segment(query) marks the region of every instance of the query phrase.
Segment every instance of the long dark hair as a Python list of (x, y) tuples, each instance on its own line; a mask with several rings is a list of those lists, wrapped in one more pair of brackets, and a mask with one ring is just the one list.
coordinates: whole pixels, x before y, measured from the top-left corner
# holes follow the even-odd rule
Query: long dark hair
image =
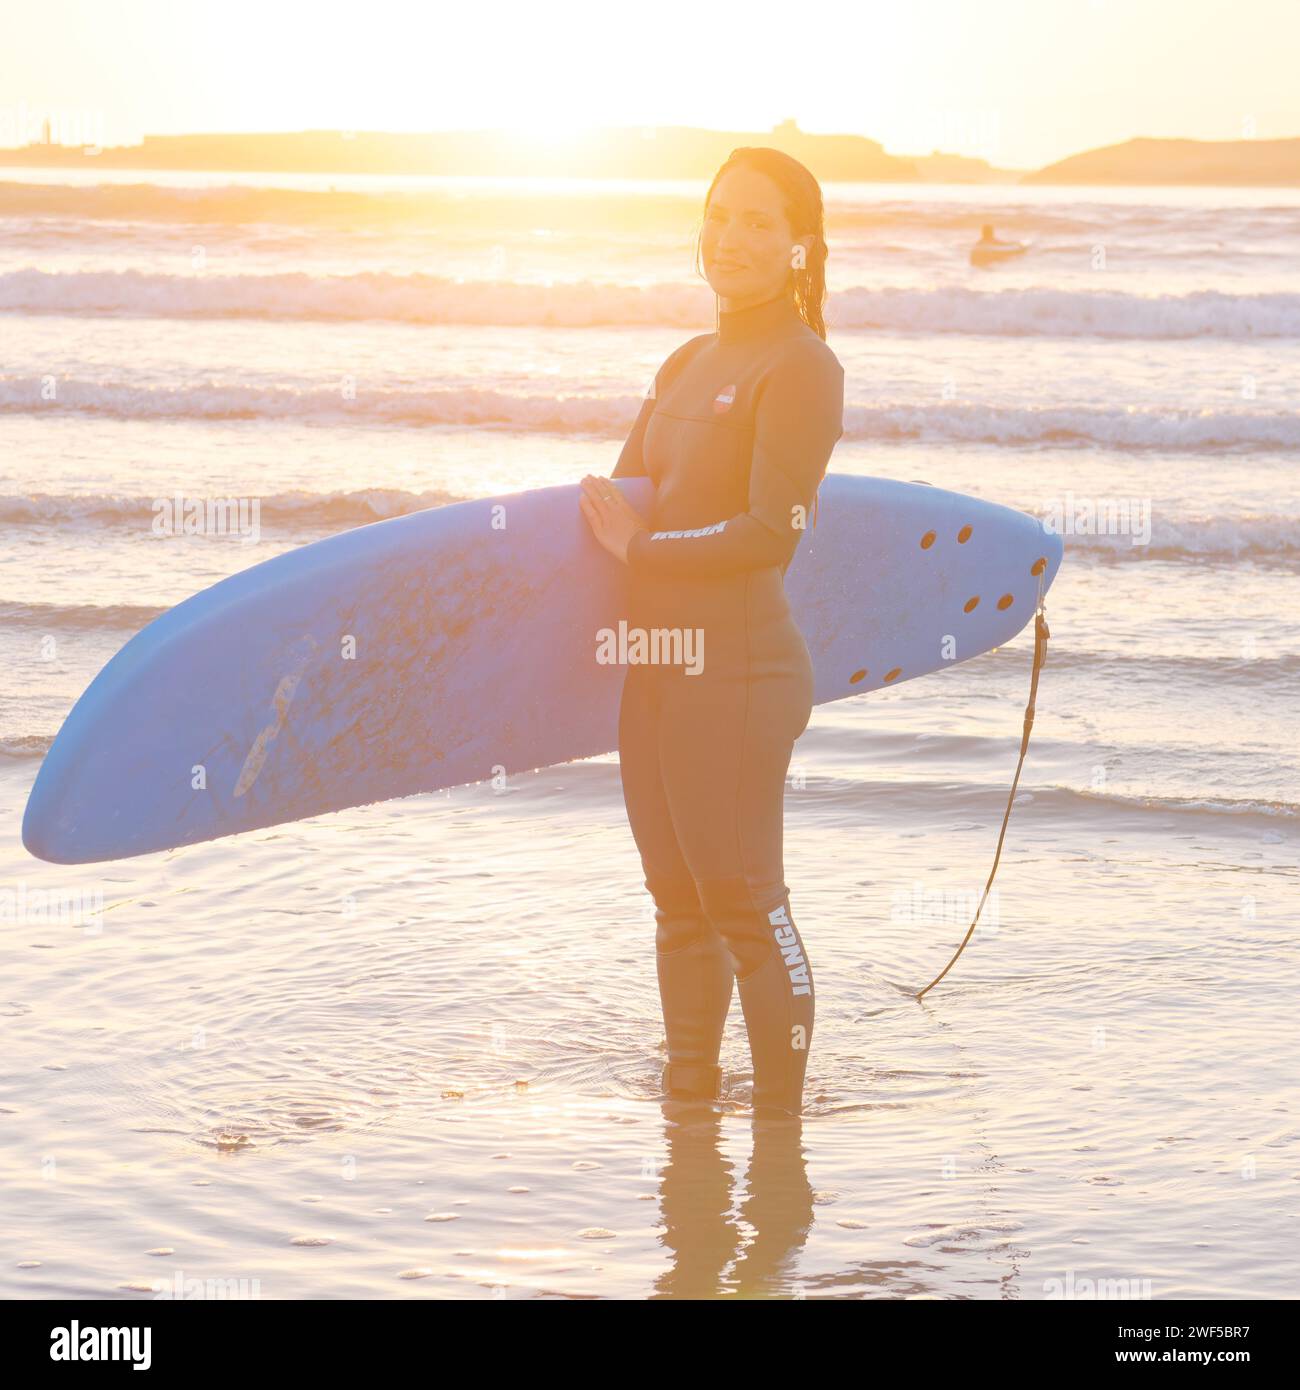
[[(813, 240), (803, 269), (792, 269), (794, 302), (799, 314), (812, 330), (825, 340), (826, 336), (823, 307), (826, 295), (825, 270), (828, 248), (824, 236), (824, 215), (822, 194), (818, 181), (802, 163), (782, 151), (769, 147), (740, 147), (733, 150), (714, 176), (705, 199), (706, 208), (716, 186), (724, 174), (734, 167), (745, 167), (767, 175), (781, 191), (794, 237), (812, 234)], [(702, 222), (696, 243), (696, 270), (703, 275), (701, 252), (703, 229)]]

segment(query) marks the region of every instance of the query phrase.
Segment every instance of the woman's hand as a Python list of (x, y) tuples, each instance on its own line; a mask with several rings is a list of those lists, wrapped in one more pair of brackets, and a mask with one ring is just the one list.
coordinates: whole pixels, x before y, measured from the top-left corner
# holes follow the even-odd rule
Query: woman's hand
[(644, 520), (625, 499), (620, 489), (608, 478), (586, 475), (581, 481), (582, 494), (580, 505), (597, 541), (618, 560), (627, 564), (627, 546), (637, 531), (648, 529)]

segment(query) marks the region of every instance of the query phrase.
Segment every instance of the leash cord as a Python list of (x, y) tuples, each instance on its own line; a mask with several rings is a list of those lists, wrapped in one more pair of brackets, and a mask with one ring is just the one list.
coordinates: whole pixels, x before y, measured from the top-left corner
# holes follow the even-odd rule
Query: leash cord
[(1035, 707), (1040, 673), (1046, 658), (1046, 647), (1050, 632), (1045, 617), (1043, 599), (1046, 565), (1040, 573), (1035, 614), (1035, 642), (1029, 699), (1025, 713), (1019, 759), (1004, 815), (992, 868), (974, 918), (964, 938), (942, 972), (915, 996), (919, 1001), (946, 976), (961, 955), (972, 936), (998, 867), (1011, 811), (1028, 746), (1035, 715)]

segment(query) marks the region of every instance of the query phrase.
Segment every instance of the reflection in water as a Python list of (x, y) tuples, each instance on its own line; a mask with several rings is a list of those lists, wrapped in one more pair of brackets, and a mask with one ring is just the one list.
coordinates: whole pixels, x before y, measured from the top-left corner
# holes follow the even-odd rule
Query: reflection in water
[(809, 1234), (813, 1218), (813, 1192), (807, 1176), (800, 1119), (753, 1119), (753, 1154), (743, 1182), (739, 1222), (732, 1216), (734, 1168), (723, 1154), (720, 1111), (709, 1102), (666, 1099), (663, 1103), (668, 1155), (660, 1187), (660, 1207), (665, 1229), (663, 1240), (671, 1256), (668, 1266), (655, 1282), (654, 1298), (789, 1297), (793, 1292), (793, 1265)]
[(775, 1119), (755, 1117), (752, 1124), (753, 1148), (745, 1183), (740, 1215), (754, 1233), (731, 1274), (736, 1292), (742, 1296), (790, 1295), (796, 1254), (804, 1246), (813, 1223), (813, 1192), (808, 1179), (802, 1139), (802, 1121), (793, 1118)]

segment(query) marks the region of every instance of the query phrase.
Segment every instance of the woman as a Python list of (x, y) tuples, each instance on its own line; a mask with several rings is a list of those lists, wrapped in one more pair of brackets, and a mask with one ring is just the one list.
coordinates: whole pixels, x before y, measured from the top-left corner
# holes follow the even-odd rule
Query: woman
[(754, 1114), (799, 1115), (814, 1014), (813, 976), (790, 907), (782, 856), (782, 802), (792, 746), (811, 716), (813, 677), (809, 653), (789, 609), (782, 583), (842, 426), (843, 369), (825, 341), (823, 208), (820, 187), (803, 164), (772, 148), (740, 148), (720, 168), (708, 192), (697, 260), (718, 298), (717, 331), (687, 340), (659, 368), (612, 476), (649, 475), (657, 488), (651, 517), (642, 519), (607, 478), (584, 477), (581, 507), (598, 541), (629, 568), (630, 629), (683, 631), (696, 639), (693, 665), (629, 665), (621, 700), (619, 746), (625, 805), (656, 911), (656, 955), (668, 1053), (663, 1085), (671, 1096), (717, 1098), (720, 1090), (719, 1050), (736, 978), (754, 1066)]

